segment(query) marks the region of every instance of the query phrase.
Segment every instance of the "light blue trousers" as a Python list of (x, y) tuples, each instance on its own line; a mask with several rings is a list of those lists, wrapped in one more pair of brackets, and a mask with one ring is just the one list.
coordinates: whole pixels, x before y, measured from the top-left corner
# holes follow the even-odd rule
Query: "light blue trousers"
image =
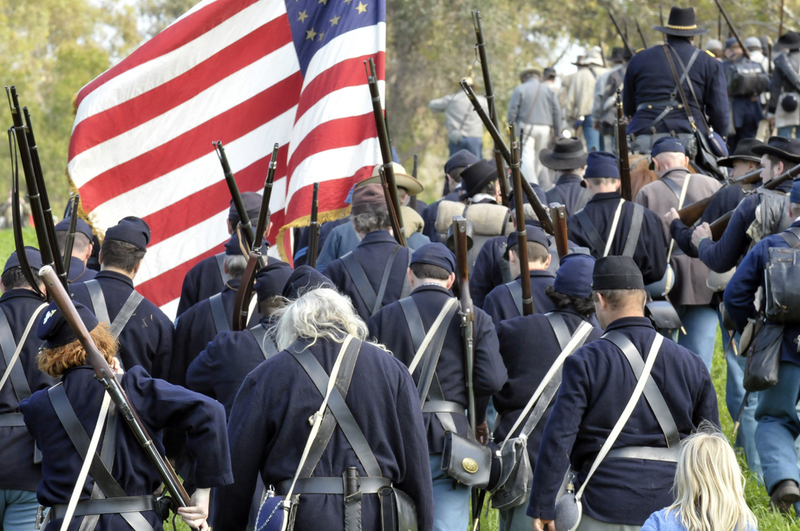
[(35, 526), (37, 512), (39, 503), (35, 492), (29, 491), (10, 489), (0, 490), (0, 531), (33, 531)]
[(431, 473), (433, 482), (434, 516), (433, 531), (465, 531), (469, 523), (469, 517), (470, 487), (457, 483), (441, 469), (442, 454), (432, 454), (430, 458)]

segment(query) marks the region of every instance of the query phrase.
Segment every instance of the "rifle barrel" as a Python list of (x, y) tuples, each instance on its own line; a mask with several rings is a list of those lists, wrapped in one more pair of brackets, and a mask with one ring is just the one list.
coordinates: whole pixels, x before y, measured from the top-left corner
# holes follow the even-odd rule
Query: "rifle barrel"
[(252, 249), (255, 242), (255, 237), (250, 219), (244, 204), (237, 184), (229, 163), (225, 150), (221, 141), (212, 142), (223, 169), (224, 176), (233, 200), (239, 219), (239, 224), (248, 247)]
[(731, 32), (737, 41), (742, 50), (744, 56), (749, 60), (751, 59), (749, 52), (745, 46), (738, 32), (724, 7), (723, 8), (722, 4), (720, 0), (715, 0), (715, 2), (718, 7), (719, 11), (724, 18)]
[(621, 182), (621, 196), (628, 201), (633, 201), (628, 148), (627, 144), (626, 121), (624, 115), (623, 106), (621, 96), (621, 89), (617, 89), (616, 94), (616, 135), (618, 143), (618, 157)]
[(65, 244), (63, 260), (63, 266), (68, 276), (71, 263), (72, 253), (77, 226), (77, 222), (78, 216), (77, 212), (80, 198), (80, 194), (74, 194), (71, 199), (70, 218), (69, 228), (66, 239)]
[(319, 183), (314, 183), (313, 188), (313, 193), (311, 209), (307, 255), (307, 264), (314, 269), (316, 266), (318, 239), (319, 232), (318, 215), (318, 203)]
[(615, 17), (609, 7), (608, 13), (615, 27), (618, 34), (623, 42), (624, 45), (629, 54), (632, 56), (634, 55), (634, 52), (630, 45), (626, 36), (622, 31)]
[(523, 315), (532, 315), (534, 311), (533, 301), (531, 293), (530, 274), (528, 261), (527, 242), (527, 237), (523, 203), (520, 164), (520, 146), (515, 122), (510, 125), (512, 140), (512, 161), (510, 165), (512, 173), (512, 178), (514, 189), (517, 241), (517, 255), (520, 267), (520, 278), (522, 290), (522, 303)]
[(259, 249), (262, 247), (264, 235), (268, 227), (270, 218), (269, 207), (273, 186), (274, 178), (277, 166), (277, 159), (279, 148), (279, 144), (275, 142), (269, 165), (267, 177), (264, 186), (262, 194), (262, 200), (255, 232), (254, 248)]
[[(463, 79), (460, 84), (470, 100), (477, 113), (492, 137), (495, 144), (499, 149), (504, 160), (510, 165), (511, 161), (511, 154), (507, 146), (503, 140), (498, 129), (493, 124), (478, 100), (471, 86)], [(522, 189), (534, 210), (542, 227), (547, 233), (552, 235), (554, 232), (546, 208), (527, 180), (522, 174)]]
[(94, 370), (98, 379), (102, 382), (129, 427), (151, 461), (170, 494), (179, 507), (187, 507), (190, 503), (190, 498), (177, 475), (168, 462), (159, 452), (141, 419), (100, 351), (93, 340), (66, 290), (60, 282), (52, 267), (46, 265), (39, 270), (39, 276), (47, 287), (48, 293), (53, 299), (66, 321), (77, 337), (85, 351), (87, 360)]
[(647, 41), (643, 32), (639, 24), (638, 19), (634, 19), (635, 21), (636, 27), (645, 49), (649, 47)]
[[(28, 283), (33, 289), (37, 295), (44, 298), (45, 296), (39, 288), (34, 275), (27, 258), (22, 230), (22, 214), (20, 202), (19, 177), (19, 170), (16, 158), (12, 158), (12, 195), (11, 199), (12, 217), (12, 224), (15, 247), (23, 275)], [(14, 135), (10, 129), (8, 133), (10, 143)]]

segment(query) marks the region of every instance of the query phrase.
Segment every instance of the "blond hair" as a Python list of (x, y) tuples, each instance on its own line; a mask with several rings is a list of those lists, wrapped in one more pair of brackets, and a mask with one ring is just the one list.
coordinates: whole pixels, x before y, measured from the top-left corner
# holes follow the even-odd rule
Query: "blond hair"
[(667, 508), (666, 514), (676, 510), (676, 517), (686, 529), (694, 531), (744, 531), (757, 529), (757, 520), (747, 505), (744, 496), (744, 480), (734, 452), (724, 435), (710, 422), (705, 421), (699, 426), (698, 431), (682, 441), (673, 488), (676, 496), (676, 502)]
[[(55, 378), (60, 377), (69, 368), (86, 364), (86, 351), (77, 339), (68, 344), (53, 348), (42, 348), (37, 355), (38, 366), (41, 371)], [(118, 341), (111, 333), (107, 323), (100, 323), (89, 333), (94, 342), (109, 364), (111, 364), (117, 352), (118, 346)]]
[(320, 338), (342, 343), (346, 333), (364, 341), (368, 332), (366, 325), (356, 312), (350, 299), (329, 288), (318, 288), (307, 292), (294, 301), (290, 302), (286, 306), (275, 311), (274, 316), (279, 318), (278, 322), (271, 332), (275, 335), (277, 348), (282, 351), (299, 338), (312, 339), (311, 346)]

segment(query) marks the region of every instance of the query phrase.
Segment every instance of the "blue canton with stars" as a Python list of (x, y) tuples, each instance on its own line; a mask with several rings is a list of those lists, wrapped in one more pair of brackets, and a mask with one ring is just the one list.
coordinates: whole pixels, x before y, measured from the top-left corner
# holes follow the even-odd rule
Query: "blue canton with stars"
[(304, 77), (309, 64), (315, 53), (335, 38), (349, 31), (374, 25), (386, 21), (385, 0), (285, 0), (286, 6), (294, 43), (298, 56), (301, 71)]

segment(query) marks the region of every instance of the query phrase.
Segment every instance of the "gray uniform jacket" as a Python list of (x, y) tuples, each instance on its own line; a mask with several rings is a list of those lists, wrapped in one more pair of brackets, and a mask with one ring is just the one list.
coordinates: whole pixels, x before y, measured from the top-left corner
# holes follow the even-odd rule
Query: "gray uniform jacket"
[[(435, 112), (445, 112), (445, 123), (450, 143), (459, 143), (463, 137), (474, 137), (481, 138), (483, 134), (483, 125), (467, 96), (462, 90), (460, 92), (429, 101), (429, 108)], [(487, 99), (483, 96), (477, 96), (482, 107), (488, 111)]]
[(561, 109), (555, 94), (547, 84), (543, 84), (535, 103), (535, 107), (531, 110), (540, 82), (534, 77), (514, 89), (509, 105), (507, 116), (507, 121), (527, 125), (546, 125), (559, 128), (561, 123)]

